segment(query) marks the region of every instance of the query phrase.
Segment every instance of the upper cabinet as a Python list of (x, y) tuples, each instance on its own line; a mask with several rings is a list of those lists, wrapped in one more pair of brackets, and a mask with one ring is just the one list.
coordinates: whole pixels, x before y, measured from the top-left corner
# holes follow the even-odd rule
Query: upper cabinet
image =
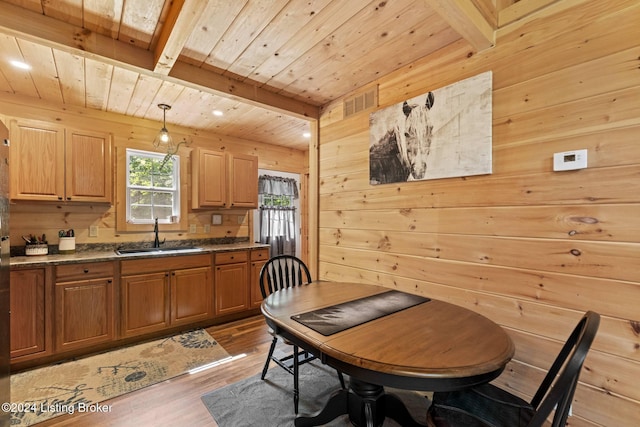
[(229, 203), (231, 208), (258, 208), (258, 157), (247, 155), (229, 154)]
[(192, 209), (213, 208), (258, 208), (258, 158), (250, 155), (242, 155), (197, 148), (192, 151), (191, 159), (192, 165)]
[(226, 207), (227, 170), (226, 165), (226, 153), (197, 148), (192, 151), (191, 163), (192, 161), (192, 208)]
[(12, 168), (10, 174), (10, 194), (12, 200), (38, 201), (112, 203), (112, 171), (111, 136), (106, 133), (70, 129), (59, 125), (27, 120), (11, 122), (11, 141), (10, 152)]
[(66, 199), (70, 201), (112, 203), (112, 170), (111, 139), (110, 134), (72, 129), (67, 129), (66, 134), (65, 154), (66, 182)]

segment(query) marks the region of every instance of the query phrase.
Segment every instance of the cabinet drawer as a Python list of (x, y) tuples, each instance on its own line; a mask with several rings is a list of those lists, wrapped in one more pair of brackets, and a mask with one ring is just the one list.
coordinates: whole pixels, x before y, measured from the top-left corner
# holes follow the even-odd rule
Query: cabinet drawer
[(251, 258), (250, 256), (251, 261), (256, 261), (265, 260), (265, 261), (269, 259), (269, 249), (265, 248), (266, 249), (260, 249), (252, 250), (251, 253)]
[(231, 252), (224, 252), (215, 254), (215, 264), (218, 265), (236, 263), (246, 262), (248, 259), (248, 251), (233, 251)]
[(84, 279), (104, 277), (112, 277), (114, 274), (114, 264), (111, 262), (96, 262), (94, 263), (86, 263), (76, 264), (60, 265), (56, 266), (56, 281), (62, 281)]
[(156, 272), (163, 272), (173, 270), (211, 266), (211, 254), (201, 254), (199, 255), (159, 256), (151, 258), (132, 260), (125, 260), (121, 261), (121, 276), (132, 275)]

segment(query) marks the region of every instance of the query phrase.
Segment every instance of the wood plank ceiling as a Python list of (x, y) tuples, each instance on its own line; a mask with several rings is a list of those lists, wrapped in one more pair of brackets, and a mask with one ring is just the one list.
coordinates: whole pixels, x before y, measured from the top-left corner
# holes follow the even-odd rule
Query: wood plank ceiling
[[(463, 37), (475, 51), (492, 46), (496, 18), (493, 0), (234, 0), (1, 0), (0, 5), (0, 91), (13, 95), (32, 98), (54, 105), (72, 105), (162, 122), (162, 112), (156, 105), (163, 102), (172, 106), (166, 123), (305, 150), (309, 142), (302, 134), (309, 129), (309, 118), (317, 118), (321, 106)], [(9, 65), (11, 59), (31, 64), (31, 70), (21, 70)], [(223, 117), (213, 116), (213, 110), (223, 111)]]

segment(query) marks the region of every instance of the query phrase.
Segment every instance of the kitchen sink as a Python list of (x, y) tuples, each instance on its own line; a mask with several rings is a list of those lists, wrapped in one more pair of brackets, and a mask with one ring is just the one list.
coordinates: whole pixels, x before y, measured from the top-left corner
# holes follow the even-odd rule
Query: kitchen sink
[(204, 249), (197, 247), (191, 247), (170, 247), (148, 248), (149, 247), (141, 248), (117, 249), (114, 252), (118, 255), (145, 255), (185, 253), (196, 252), (200, 252)]

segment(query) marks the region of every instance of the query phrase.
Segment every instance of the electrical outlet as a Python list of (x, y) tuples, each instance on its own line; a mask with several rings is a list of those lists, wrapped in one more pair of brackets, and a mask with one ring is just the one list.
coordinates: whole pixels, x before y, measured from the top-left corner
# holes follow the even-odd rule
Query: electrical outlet
[(243, 216), (237, 216), (237, 223), (239, 224), (243, 224), (244, 222), (245, 217)]
[(197, 229), (196, 224), (190, 224), (189, 227), (189, 233), (194, 234), (196, 233)]
[(204, 232), (206, 233), (210, 233), (211, 229), (211, 225), (207, 224), (205, 224), (204, 228)]
[(212, 224), (215, 225), (221, 225), (222, 223), (222, 215), (218, 214), (213, 214), (212, 217)]
[(98, 226), (97, 226), (94, 225), (89, 227), (89, 237), (98, 237)]

